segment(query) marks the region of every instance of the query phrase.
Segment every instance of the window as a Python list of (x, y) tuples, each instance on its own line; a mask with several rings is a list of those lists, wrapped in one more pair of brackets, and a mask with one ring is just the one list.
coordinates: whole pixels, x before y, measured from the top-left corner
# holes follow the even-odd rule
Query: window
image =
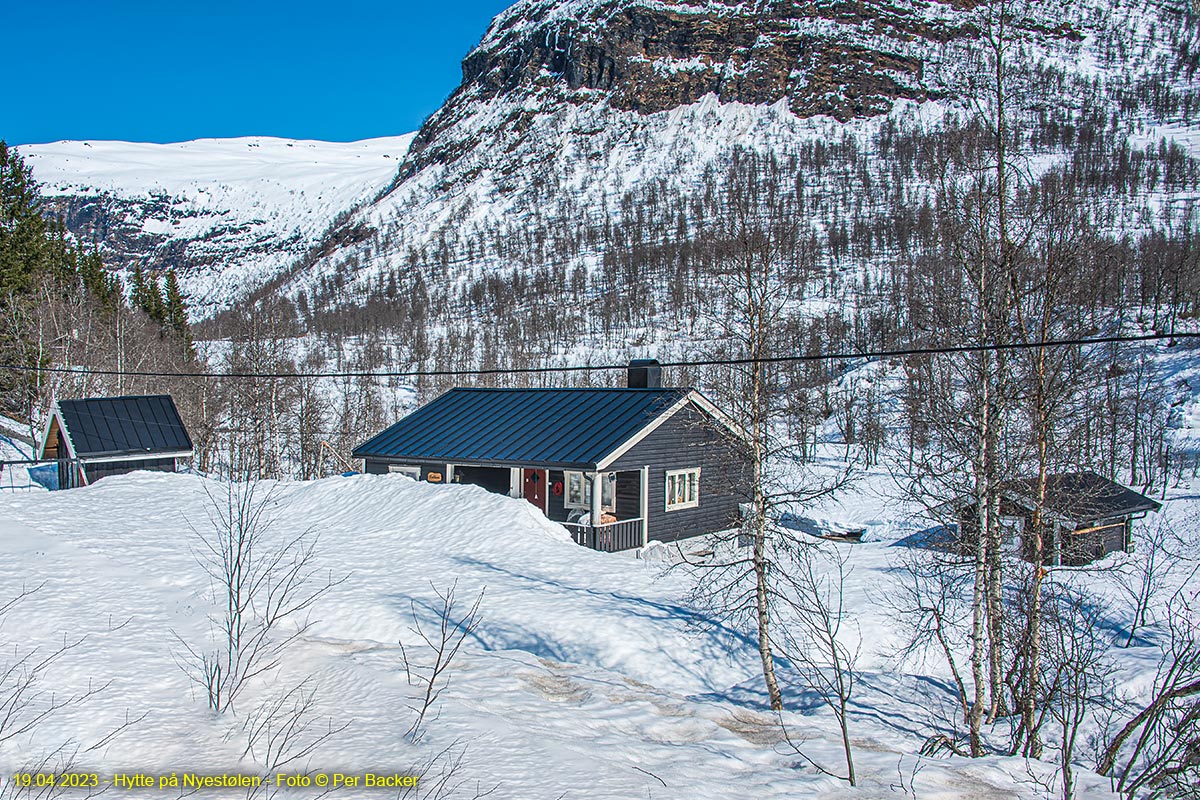
[(999, 519), (1002, 548), (1007, 552), (1019, 555), (1023, 546), (1024, 519), (1020, 517), (1001, 515)]
[[(568, 508), (590, 510), (592, 499), (592, 483), (591, 476), (586, 473), (567, 470), (564, 474), (565, 481), (564, 506)], [(611, 472), (601, 475), (602, 492), (601, 505), (603, 511), (615, 511), (615, 498), (616, 474)]]
[(389, 464), (388, 469), (389, 473), (396, 474), (402, 474), (414, 480), (420, 480), (421, 467), (397, 464)]
[(700, 467), (680, 470), (670, 470), (666, 471), (665, 496), (665, 510), (669, 511), (699, 507), (699, 487)]

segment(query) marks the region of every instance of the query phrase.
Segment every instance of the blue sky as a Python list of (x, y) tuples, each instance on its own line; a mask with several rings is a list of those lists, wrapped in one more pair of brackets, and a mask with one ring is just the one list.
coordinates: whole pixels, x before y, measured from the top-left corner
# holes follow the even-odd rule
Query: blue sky
[(5, 28), (5, 86), (0, 99), (0, 138), (13, 145), (75, 138), (165, 142), (207, 137), (260, 135), (345, 141), (412, 132), (459, 85), (461, 59), (477, 44), (492, 18), (513, 0), (466, 0), (419, 3), (346, 0), (336, 4), (311, 0), (242, 2), (165, 0), (128, 2), (63, 0), (11, 4), (0, 12)]

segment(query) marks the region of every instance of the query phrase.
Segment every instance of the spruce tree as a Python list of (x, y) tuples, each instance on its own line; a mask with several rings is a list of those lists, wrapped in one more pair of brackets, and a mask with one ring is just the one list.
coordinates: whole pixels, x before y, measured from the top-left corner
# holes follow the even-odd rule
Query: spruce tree
[(131, 289), (130, 302), (133, 307), (143, 312), (156, 322), (162, 323), (165, 318), (165, 304), (159, 284), (155, 277), (144, 272), (140, 265), (136, 265), (131, 276)]
[(45, 266), (48, 272), (61, 287), (72, 284), (78, 276), (78, 253), (69, 241), (66, 227), (61, 218), (56, 216), (47, 225)]
[(145, 301), (146, 289), (145, 285), (146, 281), (145, 275), (140, 265), (135, 265), (129, 277), (130, 285), (130, 305), (135, 308), (142, 308)]
[(164, 321), (166, 326), (176, 332), (187, 341), (191, 342), (186, 304), (184, 299), (174, 269), (169, 269), (165, 279), (165, 310)]
[(47, 238), (47, 225), (43, 217), (39, 192), (30, 170), (16, 152), (0, 139), (0, 298), (28, 291), (32, 284), (34, 276), (50, 268), (52, 248)]
[(166, 313), (166, 304), (163, 296), (162, 289), (158, 280), (157, 276), (149, 276), (147, 280), (147, 297), (149, 306), (146, 310), (152, 320), (161, 324), (165, 323)]
[(122, 298), (122, 289), (118, 275), (105, 270), (102, 258), (98, 250), (93, 248), (78, 258), (78, 274), (83, 286), (100, 304), (104, 308), (114, 312), (120, 305)]

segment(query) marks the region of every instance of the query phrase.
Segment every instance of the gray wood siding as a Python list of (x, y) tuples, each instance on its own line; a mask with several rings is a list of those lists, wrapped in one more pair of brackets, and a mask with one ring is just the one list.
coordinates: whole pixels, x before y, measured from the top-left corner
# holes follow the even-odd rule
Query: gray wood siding
[(176, 460), (172, 458), (161, 458), (129, 461), (103, 462), (97, 462), (89, 463), (84, 466), (89, 482), (92, 483), (105, 477), (129, 473), (135, 471), (153, 471), (172, 472), (176, 471)]
[(368, 474), (389, 474), (389, 464), (394, 464), (406, 466), (415, 466), (421, 469), (420, 480), (426, 481), (430, 473), (439, 473), (443, 476), (440, 482), (445, 483), (449, 465), (406, 461), (392, 461), (364, 459), (364, 471)]
[[(739, 504), (749, 500), (749, 465), (733, 440), (721, 432), (705, 413), (688, 404), (611, 465), (610, 469), (633, 470), (649, 465), (649, 538), (666, 542), (732, 528), (737, 524)], [(667, 470), (701, 468), (699, 507), (666, 512), (665, 507), (665, 482)]]

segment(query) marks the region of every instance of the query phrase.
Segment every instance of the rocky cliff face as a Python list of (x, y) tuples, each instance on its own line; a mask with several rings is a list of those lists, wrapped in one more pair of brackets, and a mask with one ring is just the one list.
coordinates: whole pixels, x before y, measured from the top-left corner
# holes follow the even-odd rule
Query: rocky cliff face
[[(898, 2), (891, 0), (779, 0), (753, 3), (716, 0), (678, 0), (674, 2), (630, 2), (626, 0), (571, 0), (557, 3), (523, 0), (495, 19), (479, 46), (463, 61), (463, 82), (444, 107), (427, 122), (415, 141), (405, 174), (455, 158), (468, 143), (455, 140), (453, 129), (479, 104), (501, 98), (538, 98), (538, 102), (606, 103), (615, 109), (650, 114), (694, 103), (710, 94), (722, 102), (769, 105), (782, 101), (800, 118), (827, 115), (842, 122), (887, 113), (899, 99), (919, 101), (946, 97), (951, 91), (944, 66), (962, 57), (981, 34), (976, 0)], [(1036, 33), (1041, 40), (1080, 40), (1070, 21), (1022, 20), (1023, 33)], [(507, 127), (521, 128), (521, 112), (504, 121)]]
[[(792, 110), (803, 116), (824, 112), (841, 120), (886, 111), (895, 98), (923, 99), (929, 94), (921, 84), (923, 60), (897, 52), (916, 39), (943, 41), (975, 33), (948, 20), (929, 20), (881, 3), (864, 2), (855, 4), (781, 3), (749, 8), (739, 5), (652, 7), (613, 3), (593, 5), (575, 19), (543, 21), (537, 10), (517, 8), (496, 24), (483, 44), (463, 62), (465, 93), (487, 98), (542, 81), (556, 81), (585, 98), (589, 89), (607, 91), (615, 108), (651, 113), (694, 102), (710, 92), (725, 102), (770, 104), (787, 97)], [(893, 40), (892, 52), (853, 43), (866, 31)]]

